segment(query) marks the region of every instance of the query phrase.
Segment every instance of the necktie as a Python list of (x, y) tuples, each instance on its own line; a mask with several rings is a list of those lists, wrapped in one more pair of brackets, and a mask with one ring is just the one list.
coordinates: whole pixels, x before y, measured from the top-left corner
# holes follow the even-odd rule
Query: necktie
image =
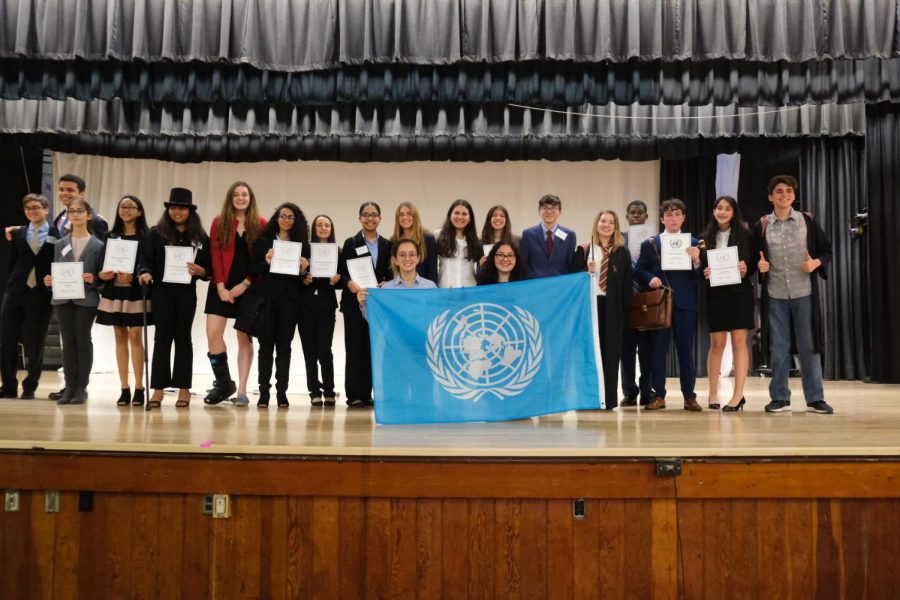
[(603, 250), (601, 263), (599, 281), (599, 289), (606, 293), (607, 290), (608, 268), (609, 253), (609, 249)]
[(67, 216), (67, 210), (61, 214), (58, 223), (58, 228), (60, 235), (64, 235), (68, 228), (69, 224)]
[[(29, 245), (33, 253), (37, 255), (39, 248), (38, 241), (39, 243), (39, 231), (33, 230), (31, 240)], [(30, 288), (35, 288), (37, 283), (36, 278), (36, 272), (35, 268), (32, 268), (27, 278), (26, 285)]]
[(546, 246), (548, 254), (552, 254), (553, 246), (554, 242), (553, 237), (553, 232), (548, 229), (546, 240)]

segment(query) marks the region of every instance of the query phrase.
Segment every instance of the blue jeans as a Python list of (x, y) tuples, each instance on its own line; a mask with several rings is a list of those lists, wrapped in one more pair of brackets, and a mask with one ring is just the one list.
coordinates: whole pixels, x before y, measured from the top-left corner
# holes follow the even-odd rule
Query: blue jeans
[(809, 404), (824, 400), (823, 379), (820, 355), (815, 349), (813, 331), (812, 296), (787, 300), (770, 298), (768, 312), (772, 377), (769, 388), (771, 400), (790, 402), (791, 393), (788, 382), (791, 359), (790, 351), (791, 335), (791, 322), (793, 322), (796, 349), (799, 355), (802, 384), (805, 401)]

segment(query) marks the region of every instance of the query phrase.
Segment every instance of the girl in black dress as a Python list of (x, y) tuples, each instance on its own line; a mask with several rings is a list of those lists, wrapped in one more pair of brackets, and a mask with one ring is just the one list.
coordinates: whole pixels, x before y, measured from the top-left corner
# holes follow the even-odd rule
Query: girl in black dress
[[(720, 196), (715, 202), (712, 217), (701, 238), (705, 243), (706, 250), (734, 246), (738, 247), (739, 269), (742, 279), (740, 284), (712, 287), (707, 284), (707, 313), (710, 335), (710, 348), (708, 357), (709, 391), (709, 408), (719, 408), (718, 393), (718, 384), (726, 338), (730, 333), (734, 362), (735, 381), (732, 396), (728, 404), (722, 408), (723, 412), (733, 412), (742, 409), (745, 402), (743, 392), (749, 366), (749, 355), (747, 340), (749, 330), (754, 328), (754, 316), (755, 304), (750, 276), (755, 272), (755, 261), (751, 260), (752, 244), (751, 234), (743, 224), (738, 203), (731, 196)], [(704, 275), (708, 281), (710, 275), (707, 253), (703, 252), (701, 257), (704, 267)]]
[[(333, 408), (336, 402), (332, 346), (333, 336), (336, 321), (335, 312), (337, 306), (336, 289), (342, 287), (342, 278), (340, 274), (344, 269), (340, 265), (341, 260), (339, 256), (338, 273), (328, 278), (313, 278), (309, 273), (305, 276), (303, 282), (310, 290), (301, 309), (299, 331), (305, 361), (307, 385), (312, 405)], [(332, 220), (326, 215), (317, 215), (312, 224), (312, 243), (325, 243), (334, 244), (336, 239)], [(321, 367), (321, 380), (318, 374)]]
[[(144, 349), (142, 339), (144, 320), (144, 308), (140, 285), (137, 278), (138, 263), (136, 259), (133, 273), (102, 271), (97, 276), (104, 282), (96, 319), (98, 324), (112, 326), (115, 334), (117, 364), (122, 393), (117, 401), (117, 406), (143, 405), (145, 392), (143, 382)], [(149, 232), (142, 203), (136, 196), (126, 195), (120, 199), (113, 227), (108, 234), (109, 239), (138, 241), (138, 257)], [(135, 376), (135, 392), (132, 398), (129, 382), (129, 347), (131, 360)], [(152, 325), (152, 316), (147, 314), (147, 325)]]
[[(278, 207), (255, 245), (253, 274), (263, 277), (258, 283), (266, 299), (266, 310), (259, 342), (258, 363), (258, 378), (260, 394), (257, 404), (258, 408), (268, 408), (270, 396), (270, 382), (274, 361), (276, 380), (276, 399), (279, 408), (287, 408), (289, 404), (287, 393), (289, 378), (292, 339), (297, 326), (301, 309), (306, 300), (307, 289), (301, 281), (308, 271), (309, 229), (307, 221), (301, 209), (293, 203), (285, 203)], [(300, 276), (270, 272), (275, 240), (303, 243), (299, 262)]]
[[(197, 301), (195, 284), (198, 279), (205, 279), (210, 269), (209, 239), (193, 204), (191, 191), (183, 188), (173, 188), (170, 193), (170, 201), (165, 203), (166, 210), (155, 227), (151, 229), (146, 243), (142, 249), (139, 280), (142, 285), (153, 283), (151, 290), (152, 311), (155, 329), (150, 386), (154, 390), (149, 402), (154, 408), (161, 405), (166, 387), (177, 387), (179, 391), (176, 407), (185, 409), (190, 404), (193, 363), (193, 352), (191, 332)], [(193, 247), (194, 260), (185, 264), (190, 279), (189, 283), (164, 282), (166, 262), (166, 246)], [(174, 342), (174, 361), (171, 353)]]
[(266, 225), (265, 219), (259, 216), (255, 194), (248, 184), (238, 180), (230, 186), (226, 194), (220, 214), (212, 220), (210, 233), (212, 272), (206, 302), (208, 355), (215, 378), (213, 387), (203, 401), (207, 404), (217, 404), (228, 399), (236, 392), (235, 406), (246, 406), (249, 402), (246, 391), (254, 351), (252, 338), (244, 332), (236, 331), (238, 343), (238, 385), (231, 379), (224, 336), (227, 320), (237, 318), (240, 298), (253, 283), (251, 273), (251, 258), (254, 244), (259, 234)]

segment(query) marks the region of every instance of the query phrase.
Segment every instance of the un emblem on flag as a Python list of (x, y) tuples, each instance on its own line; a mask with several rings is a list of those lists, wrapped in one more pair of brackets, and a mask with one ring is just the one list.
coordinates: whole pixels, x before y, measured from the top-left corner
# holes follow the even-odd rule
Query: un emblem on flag
[(469, 305), (451, 315), (449, 309), (437, 316), (429, 326), (427, 336), (427, 358), (429, 367), (436, 381), (453, 396), (461, 399), (478, 401), (488, 393), (501, 400), (519, 394), (531, 383), (538, 371), (543, 357), (543, 347), (539, 322), (530, 312), (517, 306), (510, 309), (493, 303), (478, 303)]

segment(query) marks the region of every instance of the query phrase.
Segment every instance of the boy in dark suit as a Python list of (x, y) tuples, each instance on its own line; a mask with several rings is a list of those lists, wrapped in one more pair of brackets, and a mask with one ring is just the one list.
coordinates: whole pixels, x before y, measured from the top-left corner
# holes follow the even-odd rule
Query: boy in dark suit
[(542, 222), (525, 230), (522, 235), (520, 247), (521, 259), (526, 266), (531, 277), (544, 277), (571, 273), (576, 270), (575, 255), (577, 244), (575, 232), (557, 223), (562, 210), (560, 198), (553, 195), (545, 195), (539, 201), (539, 211)]
[[(643, 242), (638, 261), (635, 267), (634, 276), (641, 284), (642, 290), (657, 289), (665, 285), (673, 289), (672, 328), (650, 331), (651, 345), (651, 378), (655, 399), (646, 406), (647, 410), (665, 409), (666, 360), (670, 338), (673, 334), (678, 358), (680, 383), (684, 401), (684, 410), (699, 412), (703, 410), (697, 402), (694, 389), (696, 381), (696, 369), (694, 357), (694, 340), (698, 320), (698, 289), (700, 258), (697, 238), (691, 237), (690, 247), (685, 250), (691, 259), (692, 270), (661, 270), (661, 237), (657, 235)], [(661, 220), (667, 234), (679, 234), (686, 215), (686, 207), (680, 199), (668, 199), (660, 205)]]
[(30, 225), (12, 230), (10, 239), (8, 279), (0, 316), (2, 323), (2, 338), (0, 342), (0, 377), (2, 381), (0, 397), (14, 398), (18, 395), (17, 364), (17, 348), (20, 340), (25, 349), (28, 373), (23, 383), (21, 399), (33, 399), (43, 367), (43, 350), (51, 313), (51, 293), (43, 284), (43, 277), (49, 274), (54, 252), (52, 241), (58, 238), (58, 231), (47, 220), (49, 202), (45, 197), (37, 194), (27, 194), (23, 200), (23, 208)]

